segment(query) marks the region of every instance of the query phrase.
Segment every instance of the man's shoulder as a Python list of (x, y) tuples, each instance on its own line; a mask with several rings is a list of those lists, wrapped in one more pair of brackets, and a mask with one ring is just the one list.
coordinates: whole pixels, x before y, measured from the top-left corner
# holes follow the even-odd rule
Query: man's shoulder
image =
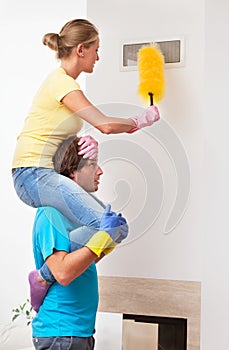
[(63, 222), (67, 220), (61, 213), (60, 211), (53, 207), (49, 206), (45, 206), (43, 207), (39, 207), (37, 210), (35, 218), (35, 222), (39, 222), (40, 221), (45, 222), (49, 222), (62, 221)]
[(74, 229), (74, 227), (73, 223), (68, 220), (68, 218), (63, 215), (60, 211), (53, 207), (49, 206), (45, 206), (43, 207), (39, 207), (37, 210), (35, 218), (35, 226), (51, 226), (49, 225), (54, 226), (59, 229), (62, 230), (65, 228), (69, 231), (73, 229)]
[(39, 207), (37, 210), (37, 211), (36, 215), (39, 216), (48, 215), (52, 215), (63, 216), (60, 212), (60, 211), (55, 208), (51, 206), (42, 206), (44, 207)]

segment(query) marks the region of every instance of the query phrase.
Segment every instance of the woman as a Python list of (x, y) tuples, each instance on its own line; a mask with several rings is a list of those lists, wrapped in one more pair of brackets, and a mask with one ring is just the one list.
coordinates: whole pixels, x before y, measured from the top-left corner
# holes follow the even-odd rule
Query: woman
[[(91, 215), (92, 226), (100, 228), (97, 217), (90, 209), (90, 198), (82, 193), (79, 187), (69, 179), (54, 171), (52, 159), (59, 144), (70, 136), (79, 132), (85, 120), (103, 133), (112, 134), (127, 132), (131, 133), (144, 127), (151, 125), (160, 118), (157, 106), (149, 106), (142, 115), (126, 119), (106, 116), (100, 111), (86, 98), (76, 80), (82, 72), (91, 73), (98, 58), (99, 40), (98, 29), (86, 19), (75, 19), (65, 24), (59, 34), (49, 33), (44, 36), (43, 43), (53, 50), (57, 52), (57, 57), (60, 61), (60, 67), (49, 74), (35, 96), (30, 110), (25, 122), (24, 127), (18, 138), (13, 161), (13, 178), (16, 191), (21, 200), (32, 207), (47, 206), (53, 206), (72, 221), (77, 224), (84, 224), (84, 216)], [(80, 150), (79, 154), (92, 159), (97, 157), (97, 144), (89, 135), (81, 138)]]

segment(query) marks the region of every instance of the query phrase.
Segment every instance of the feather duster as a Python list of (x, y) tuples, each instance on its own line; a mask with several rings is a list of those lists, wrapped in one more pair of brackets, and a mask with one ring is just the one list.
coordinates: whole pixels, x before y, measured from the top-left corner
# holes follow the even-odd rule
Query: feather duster
[(150, 104), (153, 105), (153, 101), (157, 103), (163, 98), (165, 90), (164, 65), (164, 57), (158, 45), (155, 43), (148, 46), (145, 46), (140, 49), (138, 53), (138, 64), (139, 80), (138, 93), (141, 98), (144, 102), (148, 102), (150, 97)]

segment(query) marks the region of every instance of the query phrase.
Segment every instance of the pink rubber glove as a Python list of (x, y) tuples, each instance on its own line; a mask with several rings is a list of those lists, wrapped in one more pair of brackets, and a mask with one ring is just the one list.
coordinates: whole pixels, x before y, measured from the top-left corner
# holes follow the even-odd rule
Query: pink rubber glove
[(98, 143), (94, 138), (89, 135), (87, 136), (85, 136), (81, 137), (79, 142), (78, 143), (79, 147), (80, 145), (78, 155), (82, 155), (84, 157), (82, 158), (95, 159), (98, 157)]
[(144, 127), (152, 125), (154, 123), (160, 119), (160, 116), (158, 108), (154, 105), (151, 105), (153, 106), (149, 106), (141, 115), (135, 117), (131, 117), (131, 119), (135, 122), (136, 126), (136, 127), (129, 131), (128, 133), (132, 133)]

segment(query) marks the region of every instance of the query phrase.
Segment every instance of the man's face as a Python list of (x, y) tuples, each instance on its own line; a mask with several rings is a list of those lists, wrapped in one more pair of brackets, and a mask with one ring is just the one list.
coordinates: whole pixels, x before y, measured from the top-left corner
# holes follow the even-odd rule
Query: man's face
[(97, 161), (98, 160), (87, 160), (85, 164), (81, 169), (74, 172), (72, 177), (71, 177), (73, 181), (74, 181), (82, 187), (85, 191), (90, 192), (94, 192), (98, 190), (99, 181), (100, 177), (103, 173), (102, 169), (98, 166)]

